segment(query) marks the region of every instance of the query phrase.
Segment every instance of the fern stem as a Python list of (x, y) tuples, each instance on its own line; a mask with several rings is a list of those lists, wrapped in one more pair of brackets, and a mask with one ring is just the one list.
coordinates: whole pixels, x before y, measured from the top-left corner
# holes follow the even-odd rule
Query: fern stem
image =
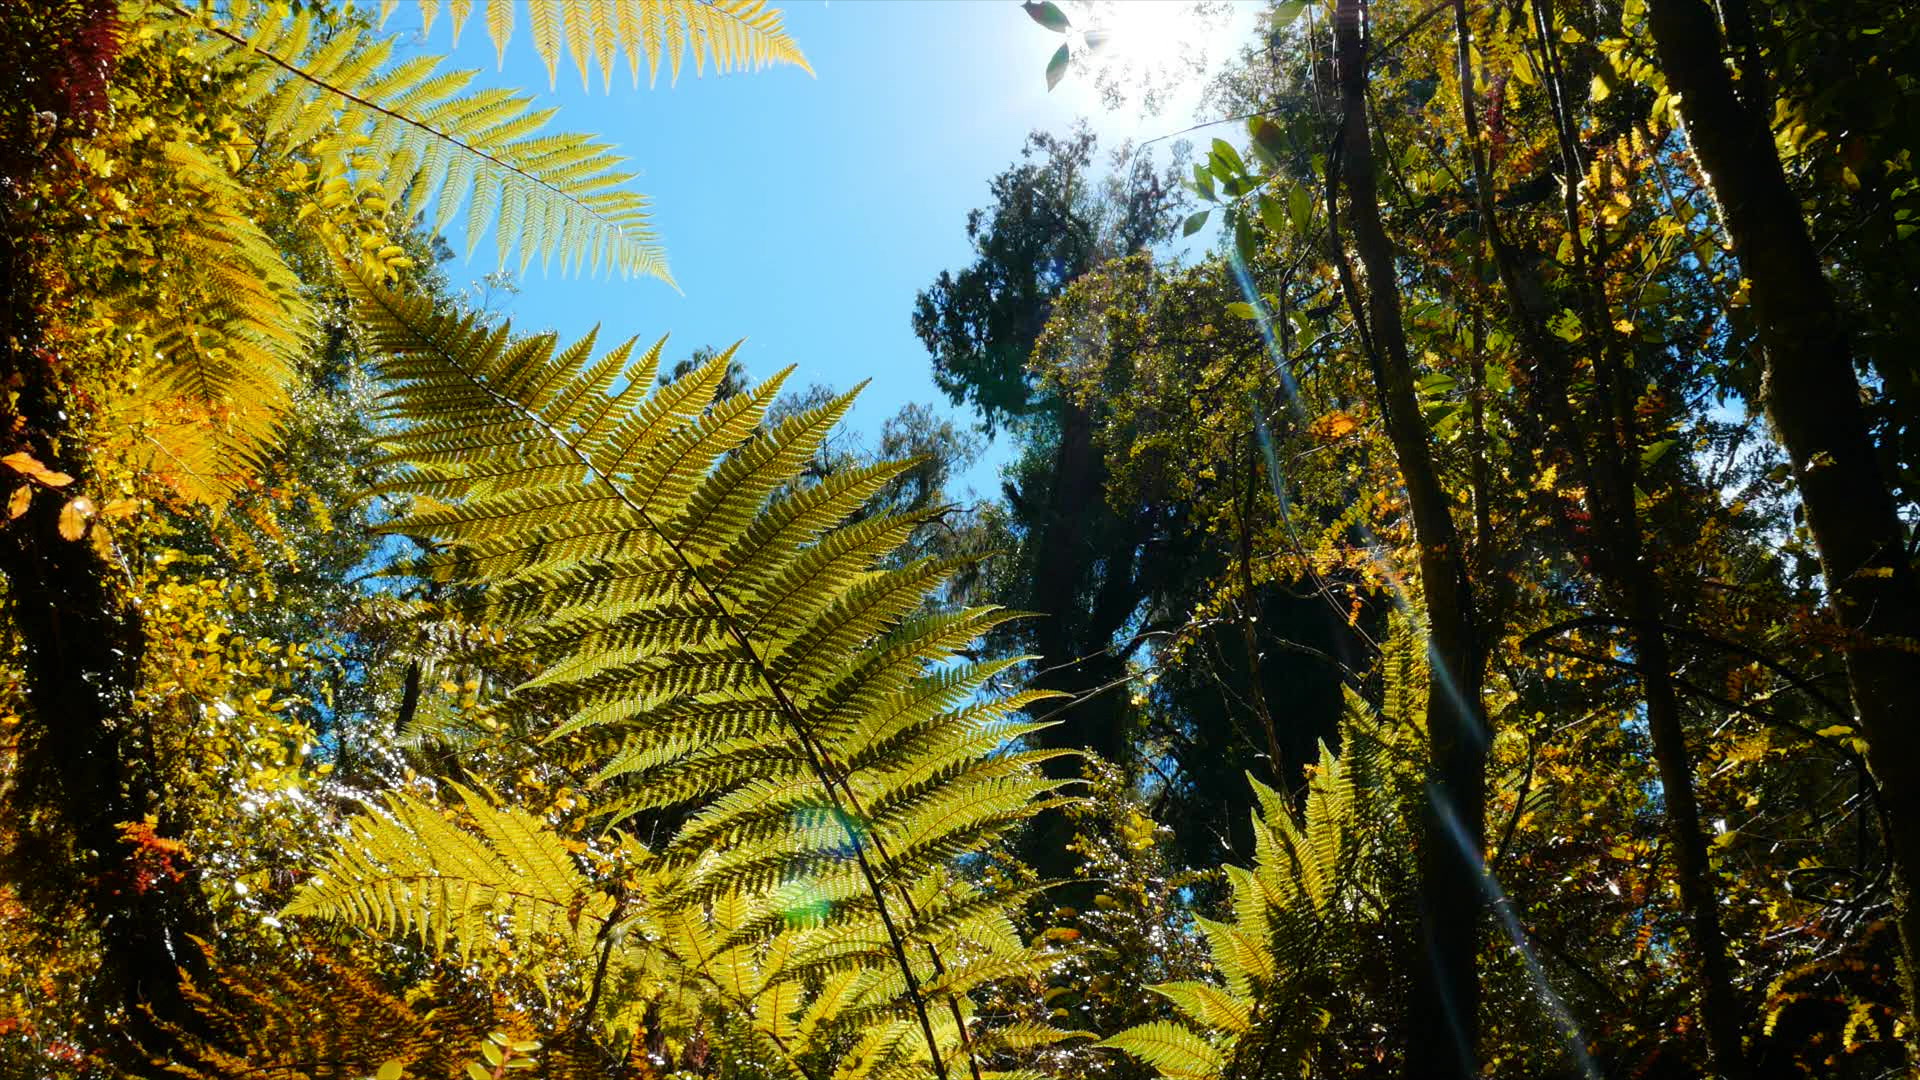
[(624, 890), (616, 890), (614, 907), (607, 913), (600, 932), (601, 948), (588, 998), (578, 1023), (584, 1029), (590, 1028), (593, 1016), (597, 1009), (609, 966), (612, 949), (615, 942), (615, 929), (625, 906)]

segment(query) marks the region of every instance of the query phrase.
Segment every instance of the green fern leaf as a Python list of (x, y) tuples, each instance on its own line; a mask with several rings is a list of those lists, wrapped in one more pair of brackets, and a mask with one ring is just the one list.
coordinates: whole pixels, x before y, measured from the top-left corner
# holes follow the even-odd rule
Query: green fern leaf
[(1177, 1080), (1211, 1080), (1221, 1074), (1226, 1064), (1224, 1056), (1207, 1040), (1182, 1024), (1162, 1021), (1134, 1027), (1095, 1044), (1121, 1050), (1159, 1070), (1162, 1075)]
[(777, 944), (791, 987), (826, 987), (850, 971), (859, 992), (834, 1014), (837, 1029), (919, 1033), (904, 1043), (884, 1037), (856, 1049), (848, 1067), (871, 1076), (937, 1066), (966, 1052), (961, 1023), (971, 991), (994, 980), (1032, 977), (1051, 961), (1022, 944), (1006, 912), (1018, 895), (990, 896), (948, 878), (951, 860), (986, 848), (1060, 797), (1038, 767), (1044, 756), (1008, 746), (1038, 729), (1011, 716), (1043, 695), (983, 696), (983, 685), (1012, 662), (950, 665), (955, 652), (1011, 614), (988, 610), (925, 614), (919, 609), (953, 565), (890, 559), (922, 519), (859, 512), (900, 466), (855, 470), (808, 488), (793, 483), (850, 400), (843, 398), (770, 427), (763, 420), (785, 374), (721, 403), (713, 399), (732, 352), (655, 391), (658, 345), (628, 367), (628, 345), (596, 360), (591, 340), (561, 351), (551, 336), (521, 339), (398, 293), (348, 268), (349, 284), (390, 383), (389, 491), (422, 496), (390, 529), (429, 539), (441, 550), (414, 568), (477, 591), (483, 617), (545, 666), (494, 710), (500, 719), (596, 766), (596, 803), (608, 821), (645, 809), (671, 809), (679, 828), (658, 850), (661, 882), (642, 917), (661, 921), (690, 978), (733, 1001), (773, 993), (753, 1036), (784, 1046), (797, 1038), (807, 1013), (765, 966)]
[[(649, 201), (621, 187), (631, 176), (610, 147), (584, 136), (540, 134), (552, 110), (534, 110), (531, 97), (497, 90), (466, 91), (474, 72), (442, 72), (436, 57), (417, 57), (396, 62), (393, 38), (374, 40), (350, 25), (314, 41), (308, 14), (286, 19), (277, 8), (236, 2), (224, 15), (172, 3), (155, 17), (161, 26), (199, 35), (206, 59), (239, 76), (243, 100), (260, 108), (267, 144), (276, 153), (310, 152), (320, 158), (321, 172), (377, 183), (398, 208), (446, 222), (463, 200), (469, 203), (468, 246), (490, 227), (498, 237), (501, 261), (561, 258), (563, 271), (605, 259), (622, 274), (647, 274), (671, 280), (650, 224)], [(512, 5), (489, 5), (490, 26), (500, 36), (511, 31)]]

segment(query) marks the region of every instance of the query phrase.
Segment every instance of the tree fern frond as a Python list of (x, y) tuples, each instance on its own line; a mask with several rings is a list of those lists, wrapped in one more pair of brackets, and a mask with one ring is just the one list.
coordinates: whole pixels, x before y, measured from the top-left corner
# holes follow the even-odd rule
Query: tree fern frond
[[(664, 56), (676, 82), (684, 54), (689, 52), (699, 73), (711, 62), (716, 73), (780, 63), (791, 64), (813, 74), (805, 56), (784, 30), (780, 11), (761, 0), (532, 0), (526, 8), (535, 49), (555, 84), (563, 41), (586, 88), (592, 65), (598, 65), (605, 85), (609, 83), (615, 56), (624, 52), (636, 87), (643, 58), (652, 84)], [(515, 8), (528, 0), (486, 0), (487, 28), (502, 59), (515, 25)], [(471, 9), (471, 0), (450, 4), (455, 41)], [(425, 28), (430, 28), (440, 9), (440, 0), (420, 0)]]
[[(244, 483), (258, 454), (274, 440), (296, 365), (309, 343), (314, 318), (298, 279), (257, 222), (257, 196), (236, 181), (227, 164), (185, 141), (171, 140), (160, 146), (157, 165), (166, 172), (159, 185), (178, 209), (166, 216), (170, 226), (157, 232), (153, 265), (127, 290), (102, 297), (105, 318), (118, 335), (137, 330), (137, 363), (123, 392), (113, 398), (103, 426), (108, 452), (157, 477), (178, 495), (198, 502), (223, 502)], [(169, 287), (156, 293), (148, 283), (165, 279)]]
[[(1029, 698), (968, 700), (1003, 664), (937, 668), (976, 635), (1013, 615), (989, 610), (917, 616), (925, 596), (953, 568), (936, 562), (891, 563), (921, 518), (858, 513), (900, 467), (858, 469), (807, 488), (793, 485), (847, 398), (768, 427), (762, 420), (784, 374), (721, 403), (713, 400), (731, 353), (650, 393), (658, 346), (628, 371), (592, 358), (589, 343), (558, 352), (551, 336), (524, 339), (442, 311), (350, 270), (350, 287), (390, 382), (392, 490), (432, 497), (390, 528), (436, 541), (435, 577), (481, 587), (489, 619), (546, 665), (498, 709), (511, 724), (601, 754), (610, 737), (617, 748), (598, 767), (606, 815), (677, 807), (678, 831), (660, 850), (673, 884), (653, 901), (681, 914), (758, 904), (761, 911), (715, 942), (714, 964), (745, 963), (728, 949), (766, 948), (796, 926), (762, 901), (802, 889), (824, 905), (795, 916), (806, 929), (792, 966), (821, 978), (847, 965), (874, 972), (859, 1009), (903, 1010), (921, 1036), (916, 1054), (875, 1043), (870, 1070), (929, 1069), (938, 1076), (966, 1043), (964, 996), (976, 985), (1045, 963), (996, 923), (1009, 899), (951, 908), (923, 890), (955, 857), (982, 849), (1058, 798), (1035, 753), (1006, 748), (1029, 728), (1008, 719)], [(1012, 946), (957, 958), (950, 950), (961, 928)]]
[[(394, 989), (376, 975), (375, 968), (348, 953), (301, 941), (296, 963), (286, 968), (241, 961), (225, 962), (208, 950), (206, 976), (183, 979), (182, 995), (196, 1022), (190, 1025), (158, 1022), (171, 1038), (167, 1057), (151, 1062), (155, 1073), (191, 1080), (216, 1080), (268, 1076), (299, 1080), (375, 1076), (389, 1063), (398, 1063), (410, 1077), (469, 1076), (490, 1033), (524, 1030), (528, 1019), (502, 1000), (461, 988), (459, 980), (443, 975), (409, 988)], [(583, 1031), (551, 1032), (543, 1039), (542, 1076), (559, 1080), (586, 1080), (606, 1076), (619, 1065)]]
[(1244, 1035), (1250, 1026), (1252, 1005), (1250, 1000), (1233, 995), (1230, 991), (1212, 984), (1198, 981), (1186, 981), (1156, 985), (1151, 989), (1169, 999), (1181, 1013), (1209, 1029)]
[[(497, 235), (501, 263), (559, 256), (564, 271), (606, 260), (618, 272), (671, 279), (651, 226), (648, 200), (621, 187), (631, 176), (611, 147), (585, 136), (540, 134), (552, 110), (534, 110), (531, 97), (497, 90), (467, 91), (474, 72), (443, 72), (432, 56), (393, 62), (393, 39), (372, 40), (350, 25), (312, 43), (306, 12), (287, 20), (277, 8), (235, 4), (227, 17), (168, 0), (163, 19), (201, 36), (207, 60), (238, 73), (242, 100), (257, 109), (264, 143), (282, 153), (298, 149), (319, 155), (323, 171), (377, 182), (393, 204), (407, 214), (428, 213), (444, 224), (463, 200), (469, 203), (467, 246), (471, 250), (489, 228)], [(489, 5), (490, 26), (498, 11), (510, 33), (512, 5)]]
[(1226, 1059), (1211, 1043), (1188, 1027), (1175, 1022), (1161, 1021), (1132, 1028), (1104, 1040), (1096, 1045), (1118, 1049), (1149, 1064), (1173, 1080), (1209, 1080), (1220, 1075), (1226, 1064)]
[(413, 932), (442, 950), (451, 937), (463, 950), (489, 937), (501, 922), (523, 948), (537, 936), (552, 937), (584, 952), (610, 912), (612, 900), (592, 890), (558, 836), (525, 812), (500, 807), (463, 787), (459, 792), (470, 827), (458, 825), (439, 807), (407, 794), (390, 796), (382, 813), (354, 819), (350, 840), (337, 847), (286, 908), (287, 914), (335, 919), (386, 932)]
[(1252, 868), (1225, 867), (1232, 896), (1232, 922), (1195, 919), (1222, 985), (1194, 980), (1153, 987), (1175, 1005), (1187, 1023), (1162, 1022), (1129, 1029), (1101, 1044), (1126, 1052), (1174, 1079), (1266, 1074), (1277, 1065), (1306, 1072), (1339, 1007), (1361, 1004), (1334, 1000), (1329, 971), (1341, 970), (1346, 986), (1366, 983), (1356, 972), (1393, 964), (1377, 954), (1399, 925), (1417, 917), (1404, 906), (1412, 871), (1405, 838), (1414, 831), (1422, 789), (1424, 737), (1411, 719), (1423, 714), (1428, 685), (1422, 644), (1405, 616), (1397, 620), (1380, 661), (1388, 707), (1401, 712), (1384, 715), (1349, 690), (1340, 725), (1341, 755), (1323, 746), (1301, 811), (1286, 797), (1249, 776), (1257, 808), (1253, 816), (1256, 855)]

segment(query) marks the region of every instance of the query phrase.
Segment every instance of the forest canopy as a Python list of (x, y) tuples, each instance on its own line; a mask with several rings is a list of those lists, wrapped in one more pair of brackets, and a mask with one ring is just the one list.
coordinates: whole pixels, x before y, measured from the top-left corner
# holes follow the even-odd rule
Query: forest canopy
[[(581, 336), (512, 324), (493, 294), (558, 288), (561, 273), (674, 285), (650, 200), (612, 138), (569, 131), (566, 111), (452, 63), (460, 32), (616, 95), (694, 75), (789, 67), (828, 80), (766, 0), (0, 0), (0, 1074), (32, 1078), (838, 1080), (1907, 1076), (1920, 1066), (1920, 378), (1919, 21), (1855, 0), (1025, 1), (984, 11), (1052, 52), (1043, 66), (990, 57), (997, 78), (1094, 85), (1107, 107), (1161, 109), (1183, 84), (1200, 103), (1149, 140), (1102, 142), (1090, 123), (1034, 132), (950, 231), (964, 253), (883, 318), (912, 329), (935, 401), (858, 414), (860, 393), (732, 345), (684, 350), (619, 309)], [(1170, 55), (1179, 26), (1228, 18), (1251, 29), (1223, 62)], [(455, 257), (499, 268), (463, 289)]]

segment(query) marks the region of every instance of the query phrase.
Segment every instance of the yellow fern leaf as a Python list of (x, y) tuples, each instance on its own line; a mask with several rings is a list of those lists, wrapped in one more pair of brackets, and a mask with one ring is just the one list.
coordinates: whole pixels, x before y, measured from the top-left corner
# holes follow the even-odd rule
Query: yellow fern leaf
[(567, 0), (523, 0), (527, 4), (529, 29), (536, 52), (546, 67), (550, 88), (556, 83), (560, 47), (562, 36), (560, 7)]
[[(690, 53), (697, 72), (703, 74), (709, 62), (718, 74), (741, 68), (758, 69), (769, 64), (789, 64), (813, 74), (805, 55), (784, 29), (780, 11), (763, 0), (487, 0), (487, 23), (501, 65), (515, 26), (515, 7), (526, 3), (534, 48), (547, 70), (550, 86), (555, 85), (563, 42), (587, 86), (592, 62), (600, 67), (604, 83), (609, 81), (615, 55), (624, 50), (635, 86), (643, 57), (653, 84), (663, 56), (669, 65), (671, 81), (677, 81), (683, 58)], [(451, 0), (450, 6), (455, 45), (474, 0)], [(422, 0), (424, 26), (430, 30), (441, 0)]]
[(517, 0), (488, 0), (486, 15), (489, 35), (497, 50), (497, 64), (503, 68), (505, 50), (512, 34), (515, 19), (514, 10)]

